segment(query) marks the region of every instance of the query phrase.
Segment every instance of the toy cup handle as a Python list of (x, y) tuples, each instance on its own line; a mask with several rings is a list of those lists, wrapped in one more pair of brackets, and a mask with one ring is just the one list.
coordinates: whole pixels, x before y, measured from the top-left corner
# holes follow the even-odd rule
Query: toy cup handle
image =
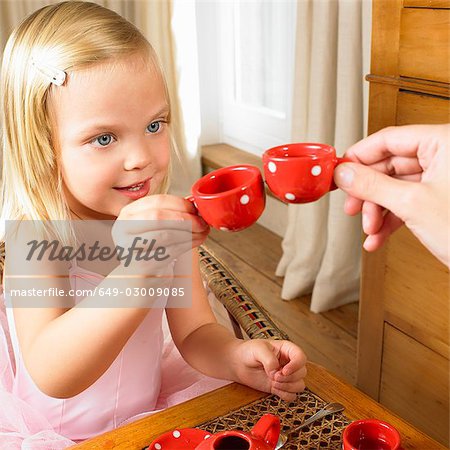
[(190, 201), (193, 205), (197, 211), (198, 214), (198, 208), (195, 202), (194, 196), (193, 195), (189, 195), (189, 196), (184, 197), (184, 199)]
[(256, 424), (251, 431), (251, 433), (254, 437), (264, 441), (271, 449), (275, 449), (279, 437), (280, 431), (280, 421), (278, 417), (271, 414), (265, 414)]
[[(334, 169), (340, 164), (347, 162), (352, 162), (349, 158), (343, 157), (336, 157), (335, 161), (335, 165)], [(330, 187), (330, 191), (336, 190), (337, 189), (337, 185), (335, 183), (333, 178), (332, 178)]]

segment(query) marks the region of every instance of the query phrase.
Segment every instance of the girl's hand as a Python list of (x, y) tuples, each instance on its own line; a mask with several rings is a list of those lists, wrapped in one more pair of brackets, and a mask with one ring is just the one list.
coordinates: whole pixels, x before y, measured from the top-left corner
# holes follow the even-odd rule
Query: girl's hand
[(298, 392), (302, 392), (305, 387), (304, 379), (307, 373), (306, 366), (306, 357), (302, 350), (292, 342), (287, 341), (258, 339), (256, 340), (240, 341), (234, 349), (234, 359), (236, 366), (236, 372), (240, 383), (247, 385), (255, 389), (274, 394), (287, 401), (294, 401)]
[[(177, 258), (187, 251), (200, 245), (206, 240), (209, 232), (209, 226), (198, 214), (192, 203), (185, 199), (170, 195), (151, 195), (137, 200), (123, 208), (113, 227), (112, 233), (115, 244), (125, 248), (132, 247), (134, 240), (139, 237), (138, 244), (144, 255), (154, 239), (156, 242), (155, 246), (162, 247), (170, 257), (167, 261), (170, 262)], [(186, 225), (187, 221), (191, 221), (191, 230)], [(150, 269), (149, 264), (145, 260), (145, 266)], [(136, 261), (132, 261), (135, 266)]]

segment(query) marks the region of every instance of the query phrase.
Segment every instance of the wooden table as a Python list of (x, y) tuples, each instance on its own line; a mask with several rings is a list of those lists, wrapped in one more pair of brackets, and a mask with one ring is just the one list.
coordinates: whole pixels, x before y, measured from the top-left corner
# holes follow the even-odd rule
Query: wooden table
[[(263, 393), (238, 384), (234, 383), (158, 413), (81, 443), (70, 448), (78, 450), (112, 449), (131, 450), (140, 450), (162, 433), (178, 428), (192, 427), (246, 405), (267, 395)], [(377, 418), (388, 422), (398, 429), (401, 435), (404, 450), (445, 450), (446, 448), (398, 417), (382, 406), (352, 386), (335, 377), (322, 367), (312, 363), (308, 363), (307, 387), (313, 392), (326, 401), (340, 402), (346, 406), (345, 415), (352, 420), (364, 418)]]

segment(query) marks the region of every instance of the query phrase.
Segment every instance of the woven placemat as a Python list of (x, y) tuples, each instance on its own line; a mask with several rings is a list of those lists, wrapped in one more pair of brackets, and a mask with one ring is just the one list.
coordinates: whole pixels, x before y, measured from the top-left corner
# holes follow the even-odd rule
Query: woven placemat
[[(263, 415), (269, 413), (277, 415), (280, 419), (283, 431), (288, 433), (290, 429), (300, 424), (326, 405), (325, 401), (307, 389), (297, 396), (296, 402), (286, 403), (276, 396), (271, 395), (222, 416), (199, 425), (198, 428), (214, 433), (234, 429), (249, 431)], [(341, 450), (341, 440), (343, 429), (351, 422), (341, 412), (319, 420), (308, 427), (291, 434), (289, 441), (284, 445), (283, 450), (317, 450), (322, 449)]]

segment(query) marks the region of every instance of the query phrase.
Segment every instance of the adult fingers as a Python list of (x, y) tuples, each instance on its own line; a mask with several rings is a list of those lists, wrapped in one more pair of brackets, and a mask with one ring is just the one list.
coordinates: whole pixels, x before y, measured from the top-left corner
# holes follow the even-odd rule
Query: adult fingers
[(383, 225), (384, 217), (383, 218), (385, 209), (374, 203), (366, 200), (363, 204), (362, 213), (362, 225), (364, 233), (369, 235), (377, 233)]
[(369, 235), (366, 239), (363, 245), (364, 249), (369, 252), (374, 251), (381, 247), (385, 242), (390, 235), (400, 227), (404, 222), (392, 213), (388, 212), (384, 218), (383, 224), (377, 233)]
[(423, 168), (420, 163), (416, 156), (392, 156), (379, 161), (374, 163), (370, 165), (371, 168), (388, 175), (398, 177), (412, 174), (423, 173)]
[(434, 136), (436, 133), (436, 126), (422, 125), (411, 125), (413, 126), (389, 127), (381, 130), (373, 134), (353, 145), (346, 151), (345, 156), (355, 161), (360, 162), (366, 165), (370, 165), (386, 159), (393, 155), (407, 157), (413, 157), (417, 154), (420, 147), (424, 140), (428, 136)]
[(364, 201), (350, 195), (347, 195), (344, 205), (344, 209), (345, 213), (351, 216), (353, 216), (361, 212), (362, 210), (363, 202)]
[(415, 191), (420, 184), (399, 180), (374, 170), (366, 166), (352, 163), (343, 163), (337, 167), (334, 174), (336, 185), (352, 196), (365, 201), (369, 201), (377, 204), (391, 211), (405, 221), (407, 215), (411, 213), (409, 206), (410, 202), (404, 200), (412, 197), (411, 193)]

